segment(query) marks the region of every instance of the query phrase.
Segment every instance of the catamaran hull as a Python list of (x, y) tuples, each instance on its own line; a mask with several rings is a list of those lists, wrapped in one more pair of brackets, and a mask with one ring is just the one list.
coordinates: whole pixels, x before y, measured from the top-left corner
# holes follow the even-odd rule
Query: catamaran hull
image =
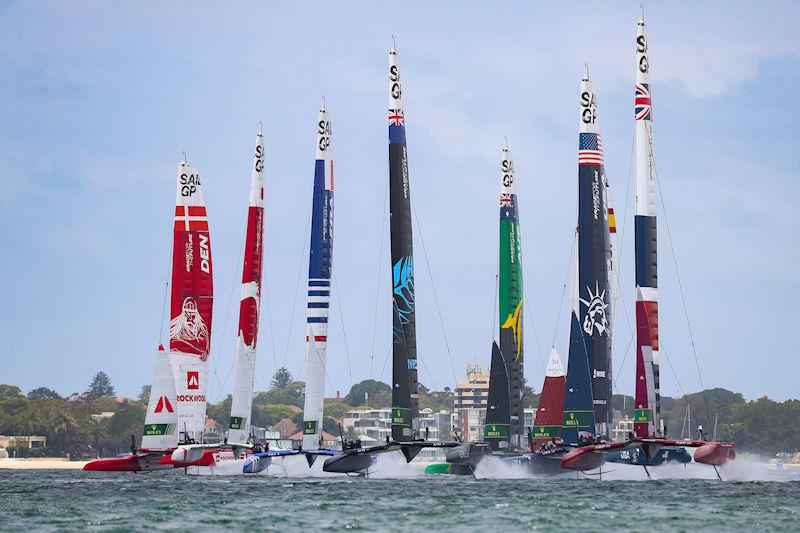
[(692, 456), (684, 447), (664, 447), (659, 450), (656, 455), (649, 459), (643, 449), (639, 448), (610, 452), (605, 455), (606, 462), (643, 466), (657, 466), (669, 463), (678, 463), (683, 464), (692, 462)]
[(736, 455), (733, 443), (723, 442), (710, 442), (698, 447), (694, 454), (694, 458), (695, 462), (717, 466), (724, 464), (729, 460), (734, 460)]
[(365, 473), (377, 460), (377, 453), (346, 453), (327, 458), (323, 465), (323, 471), (331, 473), (360, 474)]
[(92, 461), (83, 466), (83, 470), (88, 471), (127, 472), (145, 472), (175, 468), (172, 464), (166, 464), (161, 462), (166, 456), (161, 454), (147, 453), (142, 453), (119, 458), (100, 459)]

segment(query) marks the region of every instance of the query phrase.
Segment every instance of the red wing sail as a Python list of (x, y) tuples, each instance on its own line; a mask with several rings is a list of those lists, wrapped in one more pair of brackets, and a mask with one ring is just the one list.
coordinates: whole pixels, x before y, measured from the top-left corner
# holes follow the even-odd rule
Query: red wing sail
[(211, 347), (211, 337), (213, 294), (211, 243), (200, 175), (196, 168), (182, 162), (179, 167), (177, 182), (173, 253), (171, 305), (169, 336), (170, 360), (175, 377), (179, 418), (179, 432), (186, 432), (186, 437), (200, 440), (204, 428), (206, 400), (206, 369)]

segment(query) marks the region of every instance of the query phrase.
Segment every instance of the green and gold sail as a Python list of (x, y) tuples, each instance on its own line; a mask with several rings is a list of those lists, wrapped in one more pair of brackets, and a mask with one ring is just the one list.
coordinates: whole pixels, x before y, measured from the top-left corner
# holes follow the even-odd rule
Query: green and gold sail
[(510, 432), (512, 446), (519, 446), (522, 442), (521, 437), (524, 433), (524, 419), (521, 398), (523, 371), (523, 289), (521, 255), (521, 239), (514, 181), (515, 177), (513, 163), (507, 145), (501, 152), (501, 172), (499, 240), (500, 244), (499, 259), (499, 300), (500, 350), (505, 359), (509, 378), (511, 423)]

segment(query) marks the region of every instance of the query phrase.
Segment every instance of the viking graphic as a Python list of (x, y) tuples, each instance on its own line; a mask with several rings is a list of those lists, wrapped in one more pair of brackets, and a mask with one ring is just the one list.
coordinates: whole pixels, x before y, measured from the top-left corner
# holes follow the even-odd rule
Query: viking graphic
[(184, 299), (181, 313), (170, 321), (170, 332), (171, 350), (200, 356), (201, 361), (206, 361), (209, 351), (209, 332), (198, 309), (196, 301), (191, 296)]

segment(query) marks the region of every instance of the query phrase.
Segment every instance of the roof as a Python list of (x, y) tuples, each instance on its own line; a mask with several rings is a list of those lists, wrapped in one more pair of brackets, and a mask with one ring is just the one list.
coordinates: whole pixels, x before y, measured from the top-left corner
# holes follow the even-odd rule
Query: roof
[[(323, 441), (338, 441), (339, 437), (335, 435), (329, 433), (323, 430), (322, 433), (322, 437)], [(303, 440), (303, 435), (302, 431), (298, 431), (286, 438), (293, 440)]]
[(287, 438), (291, 435), (297, 432), (297, 426), (290, 418), (285, 418), (270, 427), (271, 430), (276, 431), (280, 433), (281, 438)]

